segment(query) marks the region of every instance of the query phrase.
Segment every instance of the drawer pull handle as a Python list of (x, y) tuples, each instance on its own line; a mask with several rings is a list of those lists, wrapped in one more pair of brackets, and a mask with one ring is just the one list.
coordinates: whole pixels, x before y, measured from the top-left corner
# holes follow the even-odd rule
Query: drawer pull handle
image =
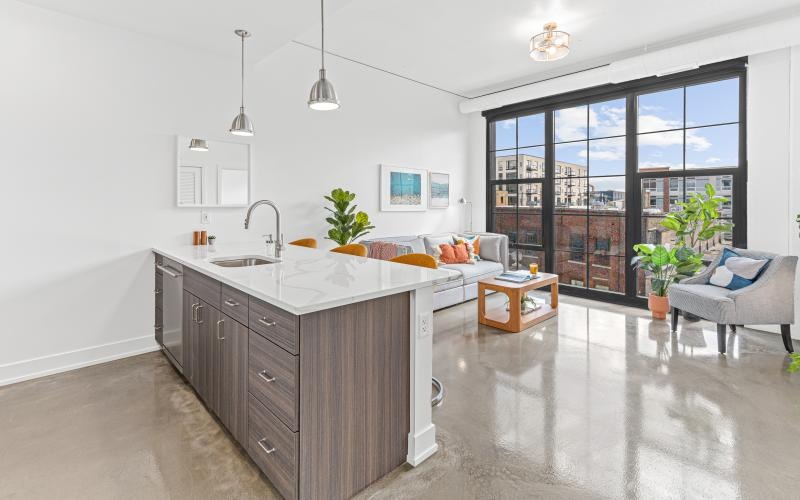
[(225, 332), (224, 331), (224, 319), (222, 320), (217, 321), (216, 325), (217, 329), (217, 340), (221, 341), (225, 340), (225, 339), (224, 335), (220, 335)]
[(227, 299), (223, 302), (227, 305), (231, 307), (236, 307), (240, 305), (239, 303), (230, 299)]
[(157, 330), (162, 330), (163, 327), (159, 325), (154, 325), (154, 329)]
[(202, 311), (205, 308), (202, 304), (197, 306), (196, 310), (197, 320), (196, 320), (198, 324), (203, 324), (204, 322)]
[(197, 308), (200, 304), (198, 303), (194, 303), (196, 304), (192, 304), (192, 321), (196, 323), (197, 323)]
[(164, 266), (157, 264), (156, 263), (156, 268), (160, 270), (164, 273), (174, 278), (177, 278), (183, 276), (183, 273), (180, 272), (174, 269), (169, 266)]
[(276, 325), (276, 323), (277, 322), (268, 320), (266, 317), (263, 317), (258, 319), (258, 322), (263, 324), (266, 326), (271, 327)]
[(264, 443), (266, 443), (267, 438), (263, 438), (256, 443), (263, 449), (266, 454), (270, 454), (276, 451), (274, 447)]
[(155, 295), (158, 295), (162, 293), (162, 290), (160, 289), (155, 289), (154, 292)]
[(262, 371), (258, 373), (259, 377), (260, 377), (265, 381), (269, 383), (273, 382), (276, 380), (274, 376), (269, 375), (266, 370), (262, 370)]

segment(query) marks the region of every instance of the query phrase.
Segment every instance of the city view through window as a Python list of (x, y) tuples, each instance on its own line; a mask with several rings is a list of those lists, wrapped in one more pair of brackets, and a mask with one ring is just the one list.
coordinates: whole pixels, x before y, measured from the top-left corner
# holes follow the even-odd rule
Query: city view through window
[[(711, 184), (718, 195), (728, 198), (721, 211), (722, 218), (734, 220), (733, 196), (740, 159), (739, 136), (739, 76), (651, 92), (630, 93), (622, 97), (563, 108), (556, 107), (536, 113), (490, 122), (489, 214), (490, 230), (509, 235), (511, 249), (510, 262), (512, 268), (526, 268), (531, 262), (560, 275), (561, 284), (619, 294), (626, 293), (626, 275), (629, 271), (630, 246), (638, 241), (626, 242), (626, 234), (635, 234), (641, 243), (671, 243), (675, 236), (659, 224), (668, 212), (680, 209), (679, 204)], [(732, 232), (703, 243), (697, 249), (711, 256), (724, 244), (733, 244)], [(646, 281), (640, 275), (631, 294), (646, 295)], [(634, 177), (638, 192), (626, 193), (627, 178)], [(635, 141), (635, 158), (628, 158), (628, 141)], [(636, 120), (635, 134), (631, 135), (626, 120)], [(552, 136), (546, 137), (546, 121), (552, 120)], [(628, 101), (633, 99), (635, 114), (629, 118)]]

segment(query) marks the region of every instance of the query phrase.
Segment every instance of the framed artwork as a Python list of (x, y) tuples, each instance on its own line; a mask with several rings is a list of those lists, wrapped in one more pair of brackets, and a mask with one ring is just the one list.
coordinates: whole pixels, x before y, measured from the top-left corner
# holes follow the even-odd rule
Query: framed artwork
[(429, 185), (430, 197), (429, 208), (445, 208), (449, 207), (449, 195), (450, 177), (449, 173), (437, 172), (430, 172), (429, 177)]
[(423, 211), (427, 209), (428, 199), (428, 174), (426, 170), (397, 167), (383, 164), (380, 166), (381, 174), (380, 191), (381, 211)]

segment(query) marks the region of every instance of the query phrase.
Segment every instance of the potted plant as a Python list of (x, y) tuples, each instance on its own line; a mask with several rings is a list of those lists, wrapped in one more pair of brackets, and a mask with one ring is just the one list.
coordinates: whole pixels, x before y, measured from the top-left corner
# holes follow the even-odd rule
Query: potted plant
[(788, 367), (788, 372), (793, 373), (799, 371), (800, 371), (800, 353), (792, 353), (794, 354), (790, 354), (791, 362), (789, 366)]
[(214, 245), (216, 240), (216, 236), (212, 235), (209, 235), (208, 238), (208, 244), (209, 246), (213, 246)]
[[(524, 293), (520, 298), (520, 308), (521, 314), (526, 314), (534, 311), (540, 309), (541, 305), (537, 304), (534, 298)], [(510, 302), (508, 299), (506, 302), (506, 311), (510, 311)]]
[(653, 318), (661, 320), (666, 319), (666, 315), (669, 310), (669, 303), (667, 295), (668, 289), (671, 284), (684, 278), (691, 276), (702, 263), (702, 254), (697, 253), (685, 246), (678, 246), (668, 249), (662, 245), (637, 244), (633, 246), (637, 254), (633, 259), (632, 263), (635, 269), (640, 269), (644, 271), (651, 282), (651, 291), (648, 297), (648, 308), (651, 312)]
[(333, 204), (333, 208), (325, 207), (332, 215), (325, 219), (332, 227), (329, 229), (327, 239), (334, 241), (341, 246), (346, 245), (367, 234), (374, 228), (369, 219), (369, 215), (362, 211), (356, 212), (357, 205), (351, 203), (355, 199), (356, 195), (340, 188), (337, 188), (331, 191), (330, 196), (324, 196), (324, 198)]
[[(680, 210), (668, 213), (661, 222), (661, 226), (675, 233), (674, 246), (684, 246), (698, 252), (700, 243), (712, 239), (719, 233), (731, 231), (733, 224), (720, 221), (720, 207), (728, 198), (716, 196), (716, 191), (710, 183), (705, 183), (705, 193), (696, 192), (685, 202), (678, 202)], [(687, 270), (689, 276), (694, 275), (702, 266), (702, 258), (693, 269)]]

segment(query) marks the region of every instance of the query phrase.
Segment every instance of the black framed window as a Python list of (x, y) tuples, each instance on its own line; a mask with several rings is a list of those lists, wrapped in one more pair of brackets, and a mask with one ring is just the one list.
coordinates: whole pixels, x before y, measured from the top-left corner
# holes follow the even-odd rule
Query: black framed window
[(711, 257), (724, 244), (746, 247), (746, 58), (707, 66), (685, 73), (604, 86), (486, 111), (487, 123), (487, 230), (509, 234), (512, 248), (511, 267), (518, 268), (535, 258), (543, 269), (558, 273), (566, 292), (624, 302), (642, 304), (640, 297), (647, 292), (645, 279), (629, 270), (633, 242), (670, 242), (674, 236), (659, 225), (664, 216), (709, 183), (728, 200), (722, 207), (722, 216), (735, 224), (732, 232), (703, 243), (699, 249)]

